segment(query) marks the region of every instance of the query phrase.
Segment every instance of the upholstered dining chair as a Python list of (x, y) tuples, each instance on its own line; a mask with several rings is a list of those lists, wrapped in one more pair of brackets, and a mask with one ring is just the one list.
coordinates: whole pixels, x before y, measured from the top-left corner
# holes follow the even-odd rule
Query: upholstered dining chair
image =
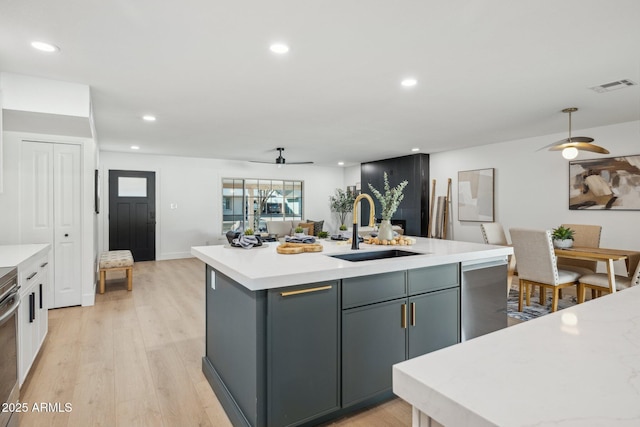
[(551, 230), (536, 230), (520, 228), (511, 228), (510, 233), (515, 254), (518, 260), (519, 296), (518, 311), (522, 311), (523, 297), (526, 293), (526, 304), (530, 306), (530, 285), (540, 286), (540, 304), (544, 306), (546, 299), (546, 288), (551, 289), (553, 294), (551, 310), (554, 313), (557, 309), (560, 289), (576, 285), (580, 274), (576, 272), (558, 269), (551, 236)]
[(482, 233), (483, 239), (486, 244), (499, 245), (505, 246), (509, 244), (506, 237), (503, 226), (499, 223), (493, 222), (495, 223), (484, 223), (480, 224), (481, 229)]
[[(592, 299), (595, 298), (595, 292), (597, 292), (599, 297), (603, 291), (605, 292), (612, 293), (613, 291), (610, 286), (607, 273), (594, 273), (581, 276), (578, 285), (578, 303), (584, 302), (586, 288), (590, 288), (592, 291)], [(629, 276), (627, 277), (619, 275), (615, 275), (615, 283), (616, 291), (620, 291), (624, 289), (640, 284), (640, 262), (637, 262), (635, 269), (629, 272)]]
[[(495, 223), (481, 223), (480, 226), (483, 238), (485, 244), (499, 245), (504, 246), (510, 246), (503, 227), (500, 223), (493, 222)], [(515, 257), (511, 254), (508, 258), (508, 269), (509, 271), (507, 283), (507, 297), (508, 297), (513, 276), (518, 274), (515, 263)]]
[[(596, 248), (600, 247), (601, 226), (595, 225), (573, 224), (562, 224), (563, 227), (574, 230), (574, 246), (581, 247), (587, 247)], [(565, 258), (558, 258), (558, 268), (577, 272), (581, 274), (587, 274), (596, 273), (597, 267), (597, 261), (582, 260)]]

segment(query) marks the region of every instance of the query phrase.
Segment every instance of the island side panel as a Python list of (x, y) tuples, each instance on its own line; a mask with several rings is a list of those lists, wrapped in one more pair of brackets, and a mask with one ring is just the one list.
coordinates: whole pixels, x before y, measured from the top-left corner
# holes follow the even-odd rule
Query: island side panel
[(264, 357), (266, 328), (265, 320), (266, 306), (266, 291), (253, 292), (207, 265), (206, 270), (206, 351), (202, 369), (234, 425), (262, 426), (266, 424), (265, 386), (265, 361)]

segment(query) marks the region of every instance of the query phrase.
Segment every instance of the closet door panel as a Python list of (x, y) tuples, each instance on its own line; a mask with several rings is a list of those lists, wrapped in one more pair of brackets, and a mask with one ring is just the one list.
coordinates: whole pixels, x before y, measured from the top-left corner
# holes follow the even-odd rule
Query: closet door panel
[(54, 258), (56, 263), (53, 298), (53, 307), (61, 307), (81, 304), (82, 291), (81, 286), (81, 225), (80, 216), (81, 212), (80, 159), (80, 149), (79, 145), (63, 144), (54, 144)]

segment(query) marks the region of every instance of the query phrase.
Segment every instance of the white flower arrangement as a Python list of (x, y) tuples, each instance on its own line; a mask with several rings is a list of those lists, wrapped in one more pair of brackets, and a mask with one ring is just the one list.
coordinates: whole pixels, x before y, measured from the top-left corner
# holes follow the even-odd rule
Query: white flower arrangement
[(382, 209), (381, 215), (383, 220), (390, 220), (404, 197), (403, 190), (409, 182), (407, 180), (403, 181), (394, 188), (390, 188), (387, 172), (384, 172), (384, 195), (382, 194), (369, 183), (367, 184), (372, 192), (379, 201), (381, 205)]

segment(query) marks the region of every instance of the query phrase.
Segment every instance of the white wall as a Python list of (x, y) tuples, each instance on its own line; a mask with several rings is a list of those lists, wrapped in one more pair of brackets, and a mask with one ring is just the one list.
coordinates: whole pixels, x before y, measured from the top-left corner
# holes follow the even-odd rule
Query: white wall
[[(559, 152), (538, 149), (566, 137), (565, 133), (499, 143), (478, 147), (432, 154), (430, 158), (430, 177), (437, 180), (436, 195), (445, 195), (447, 177), (453, 180), (450, 236), (456, 240), (479, 242), (483, 241), (478, 223), (457, 221), (457, 171), (489, 168), (495, 168), (495, 221), (502, 223), (506, 231), (511, 227), (523, 227), (545, 229), (555, 228), (562, 223), (598, 224), (602, 226), (601, 247), (640, 249), (640, 211), (568, 210), (568, 163)], [(575, 135), (589, 136), (595, 139), (595, 143), (608, 149), (611, 153), (608, 157), (640, 154), (640, 120), (614, 125), (574, 131)], [(579, 154), (578, 160), (602, 156), (593, 153)]]
[[(288, 165), (280, 169), (272, 165), (227, 160), (121, 153), (100, 151), (100, 171), (102, 179), (102, 196), (100, 238), (101, 250), (108, 250), (108, 173), (110, 169), (150, 171), (156, 172), (156, 256), (157, 260), (190, 257), (191, 246), (222, 243), (222, 204), (221, 179), (226, 177), (304, 180), (304, 219), (325, 220), (324, 231), (335, 231), (337, 221), (329, 208), (329, 196), (337, 187), (345, 188), (343, 168)], [(170, 209), (171, 204), (177, 204), (177, 209)]]
[(58, 81), (23, 75), (3, 72), (0, 76), (0, 86), (3, 92), (3, 109), (71, 116), (90, 117), (90, 87), (82, 84)]

